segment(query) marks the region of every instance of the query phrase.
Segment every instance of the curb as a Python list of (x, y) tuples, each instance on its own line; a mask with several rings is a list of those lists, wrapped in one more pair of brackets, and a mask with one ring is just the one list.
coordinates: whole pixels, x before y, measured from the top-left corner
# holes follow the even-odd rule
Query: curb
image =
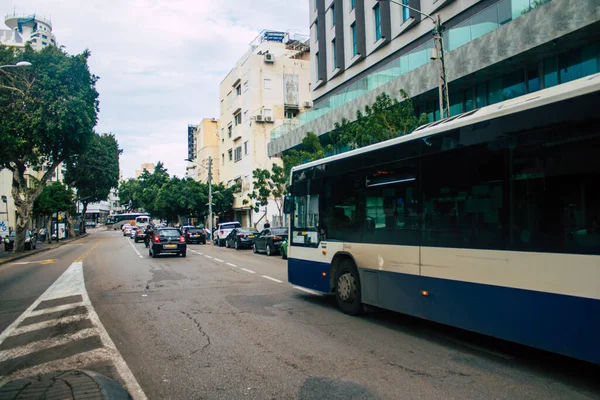
[(4, 259), (0, 260), (0, 265), (1, 265), (15, 261), (35, 255), (51, 250), (61, 247), (61, 246), (78, 240), (89, 236), (89, 232), (79, 236), (79, 237), (55, 244), (50, 247), (45, 248), (17, 255)]

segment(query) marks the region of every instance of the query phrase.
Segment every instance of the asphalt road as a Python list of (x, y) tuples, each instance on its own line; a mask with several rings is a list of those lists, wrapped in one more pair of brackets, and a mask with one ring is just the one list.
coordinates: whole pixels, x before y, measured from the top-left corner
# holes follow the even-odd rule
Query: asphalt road
[[(95, 312), (149, 399), (310, 399), (495, 398), (499, 399), (532, 398), (600, 398), (600, 369), (596, 366), (384, 311), (375, 311), (361, 317), (350, 317), (338, 311), (332, 298), (303, 292), (287, 283), (286, 263), (279, 258), (205, 245), (189, 245), (187, 258), (172, 256), (149, 258), (143, 243), (136, 244), (116, 231), (97, 231), (84, 241), (98, 244), (82, 262), (85, 285)], [(53, 264), (0, 267), (0, 321), (3, 329), (66, 268), (75, 254), (63, 249)]]

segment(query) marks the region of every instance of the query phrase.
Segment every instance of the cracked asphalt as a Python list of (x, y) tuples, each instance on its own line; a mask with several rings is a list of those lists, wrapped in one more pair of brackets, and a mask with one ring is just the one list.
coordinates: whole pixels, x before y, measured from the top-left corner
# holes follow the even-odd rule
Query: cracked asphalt
[[(599, 367), (389, 312), (373, 311), (362, 317), (350, 317), (338, 311), (332, 298), (305, 293), (287, 283), (286, 263), (279, 258), (205, 245), (189, 245), (187, 258), (172, 256), (150, 259), (143, 243), (133, 244), (119, 232), (106, 231), (95, 233), (103, 242), (86, 260), (84, 271), (87, 290), (100, 319), (149, 399), (337, 399), (488, 398), (505, 399), (528, 398), (600, 398)], [(137, 256), (132, 244), (143, 257)]]

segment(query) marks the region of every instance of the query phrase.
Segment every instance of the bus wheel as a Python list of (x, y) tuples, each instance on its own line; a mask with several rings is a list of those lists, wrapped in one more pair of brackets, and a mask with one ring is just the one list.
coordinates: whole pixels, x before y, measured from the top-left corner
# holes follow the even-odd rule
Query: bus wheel
[(337, 306), (345, 313), (351, 315), (359, 315), (363, 310), (361, 298), (361, 289), (360, 280), (357, 268), (352, 261), (348, 259), (343, 259), (337, 269), (336, 276), (336, 287), (335, 289)]

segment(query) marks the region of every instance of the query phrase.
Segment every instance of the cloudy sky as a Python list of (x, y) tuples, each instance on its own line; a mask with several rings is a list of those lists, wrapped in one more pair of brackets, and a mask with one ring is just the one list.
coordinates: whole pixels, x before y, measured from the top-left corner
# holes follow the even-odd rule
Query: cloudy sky
[(70, 53), (78, 53), (87, 48), (93, 53), (90, 62), (92, 72), (101, 78), (97, 86), (100, 96), (100, 112), (97, 132), (114, 132), (124, 152), (121, 159), (121, 171), (125, 178), (132, 177), (141, 163), (163, 161), (171, 174), (184, 176), (187, 153), (187, 125), (199, 122), (204, 117), (218, 117), (219, 83), (248, 48), (249, 44), (263, 28), (308, 34), (308, 0), (1, 0), (0, 13), (34, 13), (51, 18), (56, 39)]

